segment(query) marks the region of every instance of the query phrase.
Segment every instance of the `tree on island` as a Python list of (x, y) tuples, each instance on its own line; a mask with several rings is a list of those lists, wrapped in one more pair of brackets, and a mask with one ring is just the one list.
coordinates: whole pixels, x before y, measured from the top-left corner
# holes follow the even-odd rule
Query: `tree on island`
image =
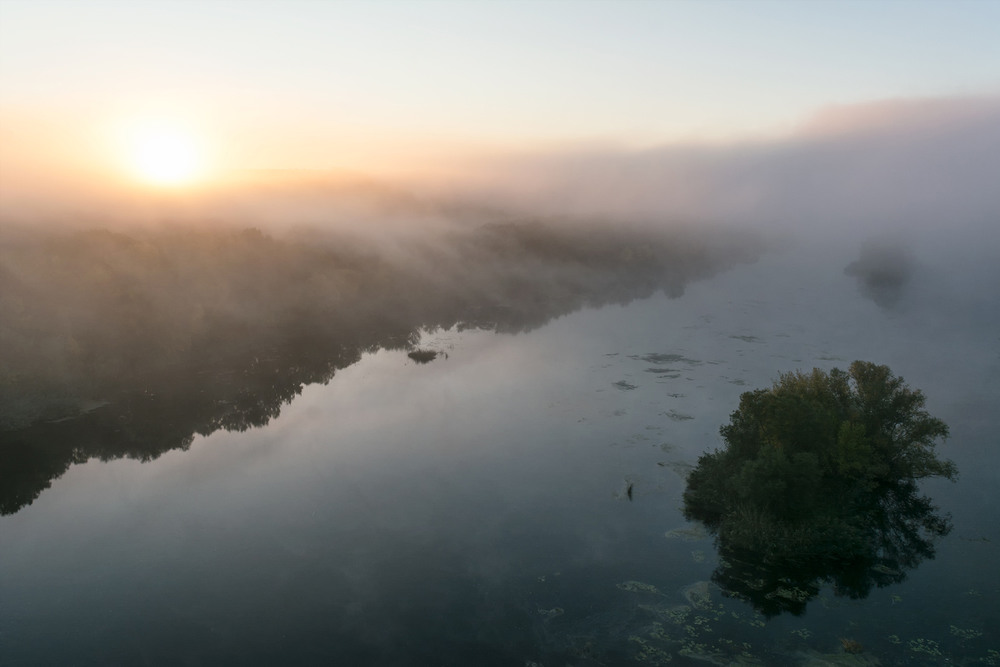
[(744, 393), (728, 424), (719, 429), (727, 447), (702, 456), (688, 478), (683, 507), (687, 518), (701, 521), (716, 535), (721, 564), (712, 577), (727, 593), (747, 599), (766, 614), (801, 613), (824, 581), (833, 582), (836, 592), (860, 599), (874, 587), (902, 581), (906, 570), (934, 555), (933, 540), (948, 533), (951, 524), (916, 487), (919, 479), (939, 476), (954, 480), (957, 474), (954, 463), (937, 458), (934, 447), (949, 434), (945, 423), (927, 413), (923, 393), (910, 388), (886, 366), (855, 360), (848, 370), (783, 373), (772, 387)]

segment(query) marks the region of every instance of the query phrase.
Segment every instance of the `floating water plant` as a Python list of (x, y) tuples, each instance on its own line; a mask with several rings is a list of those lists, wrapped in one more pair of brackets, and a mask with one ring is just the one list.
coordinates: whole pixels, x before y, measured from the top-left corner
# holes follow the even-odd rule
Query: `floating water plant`
[(641, 582), (632, 580), (629, 580), (616, 585), (619, 589), (634, 593), (646, 593), (658, 595), (663, 595), (655, 586)]
[(950, 630), (951, 634), (965, 640), (978, 638), (983, 634), (982, 632), (974, 629), (964, 629), (951, 625)]
[(908, 645), (909, 650), (918, 653), (926, 654), (931, 656), (938, 657), (943, 656), (938, 642), (932, 640), (921, 638), (918, 639), (910, 640)]
[(864, 649), (861, 643), (855, 640), (846, 638), (841, 638), (840, 640), (842, 647), (846, 653), (853, 654), (858, 654), (863, 653)]
[(638, 649), (635, 655), (635, 660), (644, 663), (654, 665), (660, 665), (672, 662), (673, 655), (655, 646), (650, 642), (636, 635), (629, 636), (629, 641), (637, 645)]

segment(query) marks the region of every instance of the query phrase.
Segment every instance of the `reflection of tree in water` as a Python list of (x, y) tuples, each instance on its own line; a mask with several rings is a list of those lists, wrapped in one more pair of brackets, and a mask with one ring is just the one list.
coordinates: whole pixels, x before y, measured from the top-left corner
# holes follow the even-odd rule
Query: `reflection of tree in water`
[(786, 611), (800, 615), (826, 582), (832, 584), (836, 594), (863, 599), (874, 588), (901, 582), (909, 569), (934, 556), (934, 540), (950, 532), (950, 522), (917, 487), (916, 479), (934, 476), (955, 477), (954, 464), (935, 458), (935, 441), (947, 435), (947, 426), (923, 411), (924, 396), (908, 388), (885, 367), (856, 361), (847, 374), (841, 371), (786, 374), (772, 388), (745, 393), (729, 424), (720, 429), (728, 447), (703, 456), (690, 476), (684, 497), (686, 517), (701, 521), (715, 534), (721, 562), (712, 578), (726, 593), (746, 600), (768, 616)]
[[(922, 560), (934, 558), (933, 540), (950, 532), (949, 520), (939, 514), (926, 496), (920, 496), (913, 484), (901, 484), (872, 494), (868, 508), (861, 502), (853, 510), (858, 529), (847, 535), (819, 522), (814, 526), (797, 526), (802, 533), (784, 543), (777, 542), (748, 549), (718, 530), (718, 525), (707, 524), (716, 531), (716, 541), (721, 563), (711, 578), (729, 595), (746, 600), (765, 615), (772, 616), (786, 611), (797, 615), (804, 612), (808, 601), (817, 596), (823, 583), (831, 583), (836, 594), (858, 599), (866, 598), (873, 589), (904, 581), (907, 570), (915, 568)], [(849, 538), (848, 544), (837, 544), (837, 538)], [(748, 526), (733, 530), (753, 530)]]
[(869, 242), (861, 250), (859, 259), (845, 267), (844, 273), (857, 279), (862, 292), (882, 309), (891, 309), (898, 303), (903, 294), (904, 289), (911, 278), (914, 270), (914, 262), (908, 251), (899, 245), (887, 242)]
[(264, 426), (308, 384), (329, 381), (336, 370), (357, 362), (365, 351), (413, 348), (421, 330), (457, 327), (516, 332), (540, 326), (552, 318), (584, 307), (626, 302), (662, 291), (679, 295), (687, 282), (755, 258), (758, 245), (743, 234), (722, 237), (688, 231), (649, 231), (528, 224), (504, 224), (441, 232), (425, 239), (414, 237), (386, 251), (375, 245), (341, 239), (278, 240), (256, 231), (185, 230), (125, 233), (103, 231), (29, 234), (0, 241), (0, 341), (4, 346), (0, 370), (0, 513), (17, 512), (77, 461), (126, 457), (148, 461), (171, 449), (188, 447), (196, 434)]

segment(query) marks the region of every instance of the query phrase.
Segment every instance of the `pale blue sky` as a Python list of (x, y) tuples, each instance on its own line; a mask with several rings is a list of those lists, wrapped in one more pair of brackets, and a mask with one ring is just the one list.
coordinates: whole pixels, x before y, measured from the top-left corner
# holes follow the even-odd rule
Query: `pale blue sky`
[(314, 167), (324, 149), (336, 143), (349, 155), (380, 143), (507, 146), (514, 148), (588, 141), (644, 146), (681, 140), (728, 139), (784, 131), (823, 106), (893, 98), (1000, 94), (1000, 1), (621, 2), (298, 2), (110, 1), (0, 0), (0, 111), (42, 110), (90, 119), (163, 107), (202, 118), (218, 136), (256, 134), (258, 144), (241, 159)]

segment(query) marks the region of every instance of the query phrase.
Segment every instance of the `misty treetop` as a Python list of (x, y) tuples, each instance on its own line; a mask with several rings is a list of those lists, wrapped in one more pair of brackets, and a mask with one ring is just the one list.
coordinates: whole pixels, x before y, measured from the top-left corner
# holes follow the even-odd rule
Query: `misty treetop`
[[(743, 393), (738, 408), (720, 430), (727, 448), (700, 457), (698, 468), (691, 476), (685, 498), (691, 505), (729, 506), (747, 501), (779, 516), (791, 518), (809, 508), (802, 497), (858, 489), (870, 490), (883, 483), (937, 476), (955, 479), (955, 464), (937, 458), (934, 447), (949, 434), (947, 425), (924, 410), (925, 398), (921, 391), (911, 389), (886, 366), (856, 360), (846, 372), (835, 368), (828, 373), (814, 368), (810, 373), (794, 372), (782, 374), (772, 387)], [(711, 489), (710, 500), (706, 495), (709, 472), (719, 466), (733, 473), (724, 478), (725, 489)]]
[[(690, 281), (709, 276), (739, 262), (754, 261), (762, 246), (754, 233), (675, 228), (653, 229), (568, 221), (466, 222), (457, 219), (447, 226), (384, 238), (384, 230), (350, 233), (307, 229), (277, 237), (256, 229), (220, 225), (78, 230), (0, 227), (0, 480), (0, 515), (25, 506), (73, 463), (93, 457), (151, 459), (171, 449), (188, 447), (194, 435), (264, 426), (308, 384), (329, 381), (335, 371), (357, 362), (365, 350), (412, 349), (423, 330), (457, 327), (521, 332), (583, 307), (626, 302), (661, 292), (677, 296)], [(415, 351), (414, 361), (430, 360), (426, 352)]]
[(726, 448), (702, 455), (688, 479), (684, 497), (685, 516), (704, 522), (716, 535), (722, 563), (712, 578), (731, 594), (748, 599), (766, 613), (801, 612), (807, 600), (819, 593), (819, 581), (832, 581), (839, 592), (862, 598), (872, 588), (904, 579), (905, 570), (934, 555), (933, 540), (948, 533), (951, 524), (916, 487), (919, 479), (939, 476), (954, 480), (958, 472), (953, 462), (937, 458), (935, 446), (949, 434), (947, 425), (924, 410), (925, 396), (907, 385), (886, 366), (856, 360), (846, 372), (839, 370), (783, 373), (772, 387), (743, 393), (738, 408), (720, 430)]
[[(657, 292), (680, 293), (686, 283), (756, 257), (756, 244), (743, 233), (724, 239), (673, 230), (643, 231), (520, 223), (456, 226), (403, 244), (331, 233), (276, 238), (257, 230), (222, 227), (76, 231), (34, 230), (0, 235), (0, 336), (5, 352), (0, 358), (0, 430), (22, 427), (37, 421), (72, 416), (80, 401), (111, 401), (123, 389), (151, 389), (165, 373), (173, 385), (177, 368), (200, 369), (226, 361), (240, 373), (248, 361), (290, 350), (295, 352), (324, 346), (323, 356), (348, 348), (362, 350), (388, 345), (405, 346), (420, 328), (450, 327), (458, 323), (508, 330), (536, 327), (550, 318), (591, 304), (622, 303)], [(316, 377), (330, 374), (324, 366)]]

